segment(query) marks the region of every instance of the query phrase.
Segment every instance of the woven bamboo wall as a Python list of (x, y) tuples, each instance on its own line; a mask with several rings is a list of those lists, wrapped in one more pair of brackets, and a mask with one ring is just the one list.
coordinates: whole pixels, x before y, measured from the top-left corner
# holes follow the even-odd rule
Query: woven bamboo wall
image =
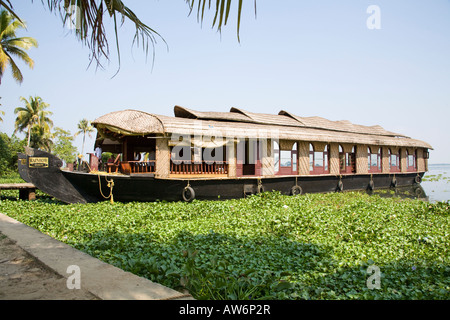
[(320, 152), (324, 151), (325, 147), (328, 144), (325, 142), (312, 142), (314, 149), (315, 152)]
[(237, 143), (234, 142), (227, 145), (227, 151), (228, 171), (228, 177), (232, 178), (236, 177), (236, 153)]
[(292, 150), (293, 145), (297, 142), (296, 141), (290, 140), (279, 140), (280, 151), (281, 150)]
[(343, 150), (343, 152), (347, 153), (351, 153), (353, 148), (356, 145), (352, 144), (347, 144), (343, 143), (345, 144), (339, 144), (342, 146)]
[(381, 162), (382, 170), (383, 173), (388, 173), (390, 172), (389, 159), (389, 148), (387, 147), (383, 147), (382, 150), (382, 158)]
[(367, 145), (358, 145), (356, 148), (356, 172), (360, 174), (367, 174), (368, 172), (368, 162)]
[(170, 149), (168, 145), (168, 138), (159, 138), (161, 139), (156, 139), (155, 170), (155, 177), (164, 178), (169, 177), (170, 167)]
[(393, 146), (389, 147), (389, 150), (390, 148), (392, 154), (398, 154), (399, 152), (399, 147)]
[(262, 167), (262, 175), (265, 176), (272, 176), (275, 174), (274, 169), (274, 160), (272, 150), (273, 145), (271, 140), (267, 139), (269, 140), (263, 140), (261, 141), (263, 150), (267, 151), (262, 153), (261, 165)]
[(339, 156), (339, 144), (332, 143), (331, 145), (330, 143), (330, 157), (329, 161), (330, 169), (330, 174), (339, 175), (340, 171)]
[(406, 148), (401, 148), (400, 151), (400, 168), (401, 172), (407, 172), (407, 161), (406, 152)]
[(308, 175), (310, 174), (309, 167), (309, 142), (301, 141), (298, 144), (298, 166), (299, 174), (302, 175)]
[(367, 147), (370, 149), (371, 153), (378, 153), (378, 152), (380, 148), (380, 146), (376, 146), (370, 145)]
[(417, 170), (420, 172), (425, 171), (425, 161), (423, 151), (424, 150), (420, 148), (418, 149), (417, 150), (417, 159), (416, 157), (417, 165)]

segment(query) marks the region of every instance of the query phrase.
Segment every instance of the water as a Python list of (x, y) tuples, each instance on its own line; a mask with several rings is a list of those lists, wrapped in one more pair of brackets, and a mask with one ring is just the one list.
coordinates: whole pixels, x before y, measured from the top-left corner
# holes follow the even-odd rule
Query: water
[(443, 201), (450, 201), (450, 164), (435, 164), (433, 165), (429, 165), (429, 170), (425, 175), (421, 185), (427, 195), (430, 202)]
[(421, 184), (416, 184), (409, 186), (405, 186), (394, 188), (375, 189), (374, 191), (365, 191), (370, 194), (375, 194), (384, 197), (395, 197), (419, 199), (425, 201), (433, 202), (444, 201), (450, 201), (450, 164), (437, 164), (433, 165), (429, 165), (429, 171), (424, 176)]

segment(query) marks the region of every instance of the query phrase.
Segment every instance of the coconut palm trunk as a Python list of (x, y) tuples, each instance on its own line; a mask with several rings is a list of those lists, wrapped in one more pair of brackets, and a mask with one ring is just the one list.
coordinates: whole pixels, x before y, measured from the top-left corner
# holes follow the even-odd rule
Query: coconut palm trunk
[[(41, 128), (42, 135), (45, 135), (45, 133), (50, 133), (53, 122), (49, 117), (53, 113), (47, 110), (49, 104), (45, 103), (42, 98), (37, 96), (35, 97), (30, 96), (29, 99), (22, 97), (19, 98), (24, 104), (26, 106), (16, 108), (14, 112), (17, 116), (15, 123), (15, 127), (14, 134), (20, 131), (23, 132), (26, 130), (27, 134), (27, 146), (30, 147), (31, 141), (31, 136), (34, 125)], [(38, 140), (38, 145), (40, 145)]]
[(89, 135), (87, 136), (91, 137), (91, 133), (94, 131), (94, 127), (91, 125), (90, 121), (86, 119), (81, 119), (83, 120), (80, 120), (77, 126), (78, 127), (78, 131), (74, 134), (75, 137), (79, 135), (79, 134), (83, 134), (82, 150), (81, 155), (81, 159), (84, 155), (84, 148), (86, 135)]

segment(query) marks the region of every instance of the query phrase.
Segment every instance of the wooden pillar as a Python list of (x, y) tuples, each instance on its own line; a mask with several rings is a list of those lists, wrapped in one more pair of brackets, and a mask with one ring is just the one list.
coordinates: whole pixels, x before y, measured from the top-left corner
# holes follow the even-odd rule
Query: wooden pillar
[(421, 148), (419, 148), (418, 150), (417, 148), (416, 155), (417, 171), (420, 172), (426, 171), (425, 170), (425, 165), (423, 149)]
[(366, 145), (357, 145), (356, 148), (356, 173), (361, 174), (367, 174), (368, 172), (368, 146)]
[(330, 146), (329, 157), (330, 157), (329, 161), (330, 169), (330, 174), (339, 175), (340, 173), (339, 153), (339, 144), (335, 143), (331, 143)]
[(309, 165), (309, 142), (303, 141), (299, 141), (297, 147), (298, 145), (298, 174), (301, 175), (308, 175), (310, 174)]
[(169, 177), (170, 169), (170, 149), (168, 143), (170, 138), (156, 138), (155, 167), (155, 177), (160, 178), (165, 178)]
[(236, 143), (233, 138), (233, 140), (229, 141), (226, 146), (226, 156), (228, 163), (228, 177), (231, 178), (235, 178), (236, 176), (236, 155), (237, 145)]
[(261, 141), (262, 155), (261, 153), (262, 159), (261, 158), (262, 172), (262, 176), (272, 176), (275, 174), (274, 169), (274, 162), (273, 153), (272, 151), (273, 147), (272, 140), (270, 139), (262, 139)]
[(400, 148), (400, 171), (403, 172), (407, 172), (407, 157), (406, 148)]
[(122, 147), (122, 161), (132, 161), (134, 160), (133, 151), (133, 145), (130, 141), (130, 139), (129, 137), (125, 137), (123, 140)]
[(382, 148), (382, 160), (381, 158), (382, 173), (388, 173), (390, 172), (389, 157), (389, 148), (384, 146)]

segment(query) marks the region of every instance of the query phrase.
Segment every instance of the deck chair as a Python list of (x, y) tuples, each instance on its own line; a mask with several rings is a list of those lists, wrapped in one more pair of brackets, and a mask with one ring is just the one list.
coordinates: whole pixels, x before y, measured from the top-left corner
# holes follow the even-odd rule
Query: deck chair
[(115, 173), (117, 173), (120, 165), (119, 162), (120, 158), (120, 154), (119, 153), (113, 163), (107, 163), (108, 174), (109, 173), (110, 173), (114, 170)]

